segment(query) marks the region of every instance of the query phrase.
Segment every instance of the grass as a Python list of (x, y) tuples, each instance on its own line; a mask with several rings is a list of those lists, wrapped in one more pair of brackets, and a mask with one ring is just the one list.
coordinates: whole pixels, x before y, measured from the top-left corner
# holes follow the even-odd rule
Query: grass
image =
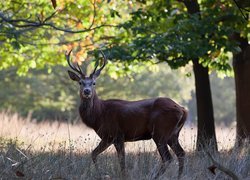
[[(53, 123), (46, 122), (38, 124), (28, 118), (23, 119), (16, 114), (10, 114), (1, 112), (0, 117), (0, 179), (16, 179), (20, 178), (25, 179), (97, 179), (101, 173), (103, 179), (121, 179), (117, 156), (112, 146), (98, 157), (98, 164), (101, 170), (97, 172), (91, 160), (90, 153), (98, 143), (99, 139), (92, 130), (88, 129), (81, 123), (75, 125), (71, 125), (64, 123), (53, 122)], [(161, 161), (153, 141), (140, 141), (126, 144), (126, 159), (127, 179), (152, 179), (160, 167)], [(212, 154), (213, 158), (222, 165), (232, 171), (241, 179), (250, 179), (250, 158), (249, 147), (241, 150), (233, 148), (235, 137), (235, 127), (220, 127), (216, 129), (219, 149), (221, 153)], [(182, 130), (180, 137), (180, 141), (187, 154), (185, 161), (184, 173), (182, 174), (181, 179), (231, 179), (217, 168), (214, 175), (207, 169), (213, 164), (210, 158), (203, 152), (195, 153), (196, 128), (188, 126)], [(178, 164), (176, 158), (169, 164), (165, 173), (158, 178), (160, 179), (177, 179), (178, 169)]]

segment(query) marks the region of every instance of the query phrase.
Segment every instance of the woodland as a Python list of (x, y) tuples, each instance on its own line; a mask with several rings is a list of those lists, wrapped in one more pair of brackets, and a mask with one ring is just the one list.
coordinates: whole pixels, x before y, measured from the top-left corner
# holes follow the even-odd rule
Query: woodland
[(90, 73), (101, 59), (100, 50), (104, 53), (109, 61), (97, 82), (97, 93), (103, 100), (111, 98), (133, 100), (143, 99), (161, 96), (169, 97), (175, 100), (189, 111), (187, 125), (194, 125), (197, 129), (196, 150), (201, 151), (208, 148), (213, 151), (219, 151), (215, 131), (217, 126), (227, 127), (236, 126), (235, 131), (236, 135), (234, 147), (240, 147), (249, 146), (250, 136), (250, 26), (250, 1), (242, 0), (136, 0), (115, 1), (111, 0), (35, 0), (29, 1), (1, 0), (0, 11), (0, 111), (9, 114), (16, 113), (24, 118), (29, 117), (37, 123), (58, 121), (60, 122), (79, 123), (78, 107), (79, 103), (78, 85), (71, 82), (67, 74), (68, 66), (64, 54), (72, 49), (73, 61), (81, 66), (85, 73)]

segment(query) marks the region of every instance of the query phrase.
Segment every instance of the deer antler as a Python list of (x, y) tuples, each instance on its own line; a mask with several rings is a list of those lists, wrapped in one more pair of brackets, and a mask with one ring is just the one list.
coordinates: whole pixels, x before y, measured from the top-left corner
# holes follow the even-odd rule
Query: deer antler
[(101, 69), (96, 70), (99, 65), (99, 61), (98, 60), (97, 64), (94, 69), (93, 73), (91, 74), (91, 78), (93, 76), (97, 77), (101, 74), (100, 73), (107, 63), (108, 60), (107, 59), (104, 53), (102, 53), (104, 52), (100, 50), (101, 53), (104, 60), (104, 61), (101, 67), (99, 68)]
[(70, 55), (72, 51), (72, 49), (67, 53), (65, 53), (65, 54), (68, 64), (72, 70), (76, 71), (78, 73), (82, 76), (84, 77), (85, 75), (82, 70), (78, 63), (77, 62), (77, 67), (73, 64), (70, 62)]

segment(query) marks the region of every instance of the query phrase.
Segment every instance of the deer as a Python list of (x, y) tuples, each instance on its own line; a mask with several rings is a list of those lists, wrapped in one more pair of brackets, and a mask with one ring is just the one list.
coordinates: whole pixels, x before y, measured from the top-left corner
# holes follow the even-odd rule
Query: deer
[(91, 153), (92, 160), (97, 169), (97, 156), (108, 148), (109, 146), (114, 145), (117, 152), (120, 168), (123, 173), (125, 170), (125, 142), (130, 142), (153, 139), (156, 145), (158, 151), (164, 164), (172, 160), (172, 156), (169, 150), (168, 146), (172, 149), (178, 160), (179, 170), (178, 177), (183, 173), (185, 153), (179, 142), (179, 134), (187, 118), (187, 110), (169, 98), (161, 97), (132, 101), (113, 99), (103, 100), (99, 98), (95, 90), (96, 80), (107, 63), (107, 59), (104, 53), (100, 51), (102, 56), (103, 62), (99, 69), (99, 60), (92, 73), (88, 76), (84, 74), (80, 66), (71, 62), (70, 58), (71, 50), (65, 54), (67, 62), (71, 70), (68, 70), (68, 74), (70, 79), (78, 83), (80, 88), (79, 92), (80, 98), (79, 113), (83, 123), (94, 130), (100, 138), (101, 140), (97, 146)]

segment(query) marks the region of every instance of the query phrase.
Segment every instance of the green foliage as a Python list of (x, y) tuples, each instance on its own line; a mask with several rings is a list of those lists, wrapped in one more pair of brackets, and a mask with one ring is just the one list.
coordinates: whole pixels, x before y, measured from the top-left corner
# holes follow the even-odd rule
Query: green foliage
[(122, 29), (116, 40), (110, 43), (111, 47), (106, 50), (111, 53), (110, 58), (116, 60), (123, 60), (131, 62), (138, 60), (144, 61), (152, 59), (161, 62), (167, 62), (173, 68), (177, 68), (181, 66), (185, 66), (190, 60), (198, 58), (203, 65), (223, 73), (230, 75), (232, 71), (229, 62), (230, 55), (228, 52), (236, 53), (240, 51), (237, 42), (231, 39), (232, 34), (236, 32), (241, 32), (241, 35), (246, 37), (249, 33), (249, 22), (244, 21), (237, 7), (230, 1), (199, 1), (200, 9), (200, 13), (194, 14), (187, 13), (182, 3), (171, 1), (159, 1), (149, 1), (145, 2), (136, 10), (130, 13), (132, 19), (121, 24)]
[[(44, 70), (40, 70), (32, 71), (25, 77), (20, 77), (15, 75), (15, 70), (1, 71), (1, 88), (0, 94), (1, 102), (1, 110), (8, 109), (12, 111), (17, 112), (26, 117), (30, 112), (38, 119), (50, 118), (52, 117), (57, 118), (61, 118), (66, 115), (66, 111), (72, 110), (75, 106), (74, 96), (70, 92), (70, 88), (67, 87), (68, 80), (67, 82), (66, 76), (65, 69), (61, 67), (55, 67), (50, 75)], [(63, 87), (66, 86), (67, 88)]]
[[(221, 1), (212, 0), (212, 1), (203, 0), (199, 1), (200, 13), (191, 15), (187, 12), (183, 3), (176, 1), (166, 1), (160, 0), (154, 1), (104, 2), (83, 0), (73, 1), (60, 1), (57, 5), (57, 10), (53, 8), (51, 2), (38, 0), (17, 2), (17, 1), (8, 0), (1, 3), (0, 8), (0, 18), (1, 22), (0, 31), (1, 54), (0, 69), (4, 69), (15, 66), (18, 70), (18, 75), (25, 75), (29, 69), (42, 68), (47, 68), (50, 70), (52, 65), (62, 64), (66, 64), (63, 57), (65, 51), (74, 47), (76, 54), (76, 61), (82, 61), (81, 57), (87, 57), (87, 51), (108, 45), (109, 47), (106, 52), (112, 60), (120, 60), (129, 64), (135, 64), (139, 61), (145, 61), (150, 60), (162, 62), (168, 62), (172, 68), (177, 68), (181, 66), (185, 66), (191, 59), (199, 58), (203, 65), (227, 74), (231, 71), (228, 52), (239, 52), (238, 44), (229, 38), (235, 32), (240, 32), (242, 36), (247, 37), (249, 33), (250, 23), (243, 20), (239, 10), (235, 5), (234, 2), (221, 0)], [(113, 27), (119, 24), (119, 28)]]
[[(1, 0), (0, 9), (0, 42), (1, 46), (0, 51), (1, 56), (0, 69), (6, 69), (15, 66), (19, 75), (26, 75), (29, 69), (40, 69), (44, 68), (51, 69), (52, 66), (60, 64), (66, 64), (64, 56), (65, 51), (74, 48), (76, 55), (76, 61), (82, 61), (81, 57), (86, 57), (88, 51), (93, 49), (103, 36), (113, 36), (114, 25), (121, 20), (119, 13), (113, 9), (123, 6), (126, 10), (124, 3), (110, 3), (94, 0), (87, 0), (69, 1), (63, 0), (57, 3), (57, 8), (55, 11), (50, 1), (45, 0), (17, 1), (10, 0), (6, 1)], [(112, 17), (112, 12), (116, 12), (114, 17)]]

